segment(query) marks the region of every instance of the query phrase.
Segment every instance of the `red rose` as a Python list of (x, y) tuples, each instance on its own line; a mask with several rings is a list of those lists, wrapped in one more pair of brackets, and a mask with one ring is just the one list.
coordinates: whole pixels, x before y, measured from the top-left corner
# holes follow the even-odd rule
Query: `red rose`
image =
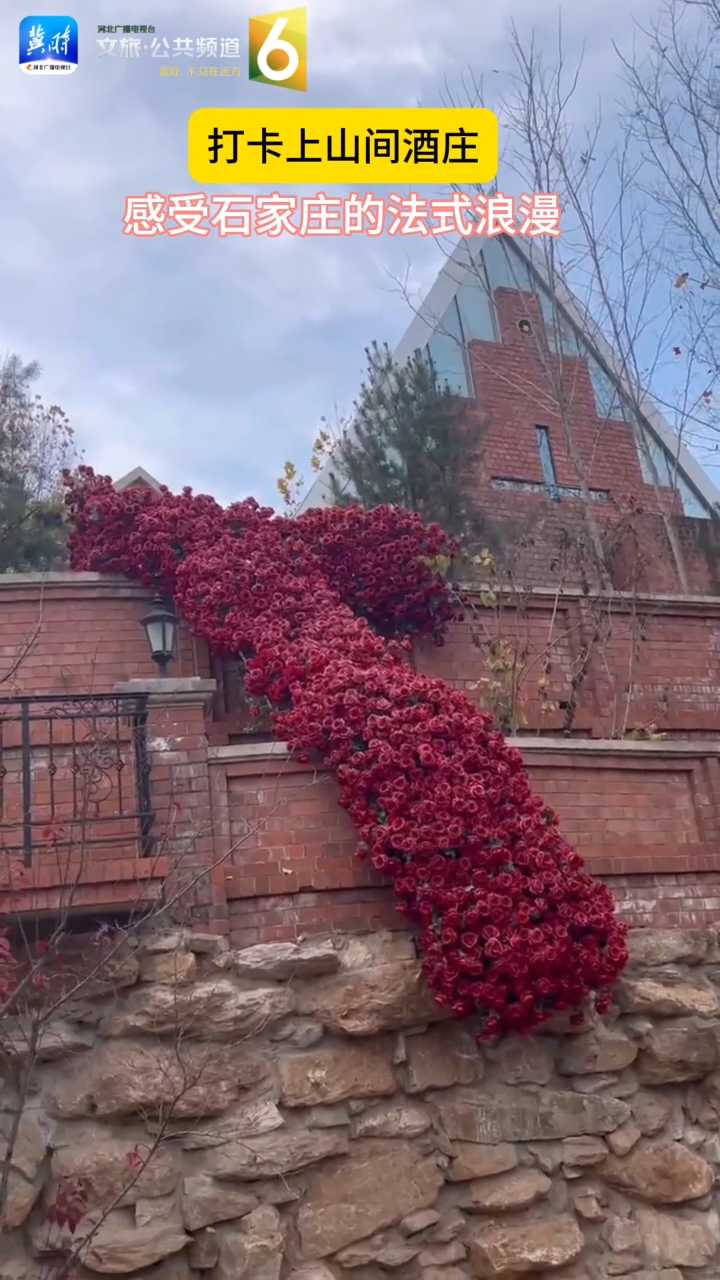
[[(245, 658), (247, 694), (273, 703), (272, 731), (300, 759), (313, 758), (339, 778), (341, 803), (356, 826), (374, 868), (394, 881), (399, 909), (423, 925), (422, 943), (436, 959), (424, 972), (437, 999), (461, 1018), (477, 1011), (485, 1018), (482, 1035), (493, 1038), (505, 1030), (530, 1030), (559, 1008), (576, 1008), (592, 993), (600, 1006), (627, 959), (625, 928), (617, 919), (611, 894), (584, 871), (581, 859), (562, 840), (554, 813), (531, 791), (521, 758), (459, 689), (415, 672), (407, 661), (411, 634), (424, 634), (439, 642), (455, 608), (445, 581), (432, 567), (435, 557), (455, 551), (441, 529), (400, 508), (324, 508), (288, 520), (248, 499), (223, 509), (211, 498), (185, 491), (115, 490), (110, 479), (84, 467), (65, 479), (72, 567), (134, 577), (173, 598), (190, 628), (217, 654)], [(497, 983), (469, 983), (462, 975), (487, 968), (499, 976)]]

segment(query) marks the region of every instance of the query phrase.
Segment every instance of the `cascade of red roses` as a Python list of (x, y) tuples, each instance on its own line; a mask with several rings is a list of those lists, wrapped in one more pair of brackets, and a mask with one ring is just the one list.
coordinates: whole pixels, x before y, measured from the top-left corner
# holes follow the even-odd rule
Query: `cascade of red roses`
[(312, 758), (336, 773), (341, 801), (360, 834), (358, 853), (393, 881), (398, 909), (418, 927), (425, 975), (436, 999), (461, 1018), (477, 1014), (482, 1037), (532, 1029), (559, 1010), (578, 1011), (590, 994), (601, 1011), (608, 1005), (610, 987), (627, 961), (624, 926), (617, 920), (610, 891), (590, 876), (560, 834), (555, 816), (531, 790), (521, 757), (493, 727), (492, 719), (442, 680), (416, 674), (410, 662), (411, 635), (432, 634), (439, 642), (454, 610), (436, 559), (452, 550), (442, 530), (399, 508), (330, 508), (287, 519), (249, 499), (224, 509), (209, 496), (133, 489), (116, 492), (111, 481), (84, 467), (66, 479), (73, 568), (129, 575), (172, 596), (181, 614), (217, 655), (244, 655), (248, 693), (270, 701), (274, 733), (300, 758)]

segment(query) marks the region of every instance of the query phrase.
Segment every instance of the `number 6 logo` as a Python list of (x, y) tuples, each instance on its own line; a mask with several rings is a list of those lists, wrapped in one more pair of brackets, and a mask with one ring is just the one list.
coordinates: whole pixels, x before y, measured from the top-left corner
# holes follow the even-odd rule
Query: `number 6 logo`
[(257, 82), (304, 91), (307, 87), (307, 12), (306, 7), (292, 10), (264, 15), (249, 20), (249, 78)]
[[(265, 78), (276, 82), (280, 82), (290, 79), (298, 69), (300, 61), (300, 57), (295, 46), (288, 41), (281, 38), (288, 21), (287, 16), (277, 20), (258, 52), (257, 59), (258, 67)], [(286, 65), (280, 68), (270, 66), (269, 55), (280, 51), (285, 57)]]

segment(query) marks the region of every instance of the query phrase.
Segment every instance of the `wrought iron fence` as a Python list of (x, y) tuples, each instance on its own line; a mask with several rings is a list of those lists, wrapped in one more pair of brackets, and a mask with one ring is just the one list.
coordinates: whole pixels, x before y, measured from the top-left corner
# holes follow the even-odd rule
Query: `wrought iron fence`
[(68, 695), (0, 698), (0, 854), (21, 857), (28, 866), (36, 852), (58, 850), (78, 850), (78, 857), (91, 856), (98, 849), (114, 850), (113, 856), (146, 856), (151, 852), (153, 820), (147, 740), (147, 694)]

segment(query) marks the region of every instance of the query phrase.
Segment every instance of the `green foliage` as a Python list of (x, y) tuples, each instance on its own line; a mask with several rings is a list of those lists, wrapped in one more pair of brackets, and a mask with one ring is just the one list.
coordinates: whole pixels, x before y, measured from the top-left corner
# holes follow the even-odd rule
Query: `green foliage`
[(490, 542), (487, 520), (476, 507), (473, 497), (475, 463), (481, 434), (476, 424), (469, 426), (464, 412), (468, 404), (440, 381), (430, 357), (420, 349), (403, 364), (396, 364), (388, 347), (374, 343), (366, 349), (367, 371), (353, 410), (352, 424), (331, 447), (330, 481), (335, 504), (345, 506), (357, 501), (367, 509), (390, 503), (419, 513), (427, 523), (435, 521), (462, 543)]
[(60, 487), (61, 472), (74, 455), (73, 432), (63, 411), (56, 405), (46, 406), (39, 395), (33, 393), (32, 385), (39, 373), (38, 363), (23, 364), (17, 355), (9, 355), (0, 364), (0, 572), (58, 569), (65, 563), (66, 526)]

